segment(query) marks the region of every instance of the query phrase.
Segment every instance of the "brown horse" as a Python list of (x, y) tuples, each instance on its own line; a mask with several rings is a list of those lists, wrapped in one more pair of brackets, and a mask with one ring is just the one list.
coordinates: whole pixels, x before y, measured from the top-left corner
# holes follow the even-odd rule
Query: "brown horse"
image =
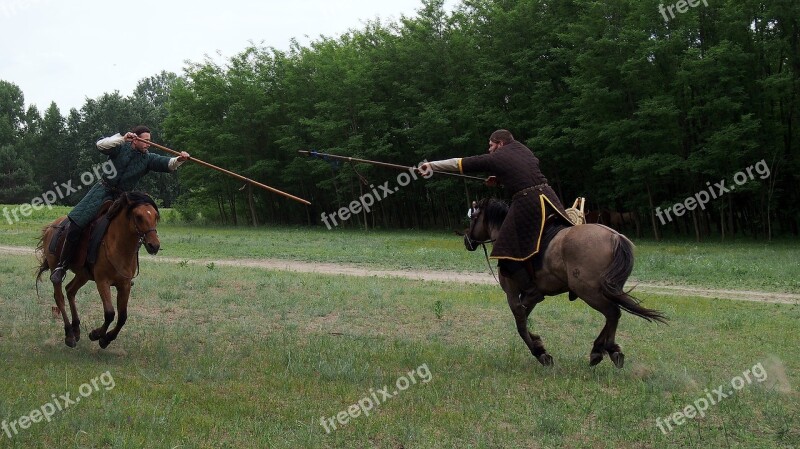
[[(542, 243), (548, 242), (546, 248), (538, 253), (532, 260), (537, 291), (523, 290), (501, 266), (499, 281), (507, 296), (508, 303), (515, 318), (517, 330), (533, 355), (541, 363), (546, 366), (553, 365), (552, 357), (546, 352), (540, 336), (530, 333), (527, 327), (527, 320), (536, 305), (546, 297), (568, 292), (571, 300), (578, 297), (606, 317), (606, 324), (595, 341), (590, 352), (590, 366), (601, 363), (605, 352), (619, 369), (624, 365), (624, 355), (615, 341), (615, 337), (621, 309), (650, 321), (666, 322), (665, 316), (658, 311), (645, 308), (639, 305), (639, 301), (624, 291), (623, 287), (633, 268), (633, 244), (623, 235), (603, 225), (590, 224), (567, 227), (556, 222), (545, 233)], [(465, 247), (473, 252), (478, 246), (495, 240), (508, 211), (508, 205), (496, 199), (484, 199), (478, 206), (479, 212), (472, 217), (469, 228), (464, 236)]]
[[(76, 292), (90, 280), (94, 281), (102, 300), (104, 311), (104, 322), (102, 326), (90, 332), (89, 337), (91, 341), (99, 341), (100, 348), (105, 348), (116, 338), (127, 319), (127, 308), (132, 282), (138, 267), (138, 250), (143, 243), (149, 254), (156, 254), (160, 248), (156, 227), (160, 217), (157, 206), (149, 196), (136, 192), (128, 192), (122, 194), (111, 206), (107, 213), (109, 220), (108, 228), (100, 246), (96, 262), (90, 267), (80, 264), (81, 257), (75, 257), (68, 268), (76, 275), (65, 287), (71, 311), (72, 319), (71, 324), (66, 312), (61, 283), (54, 283), (54, 297), (64, 322), (65, 342), (68, 347), (75, 347), (80, 339), (80, 322), (75, 302)], [(58, 262), (57, 254), (50, 253), (49, 247), (59, 225), (67, 219), (63, 216), (44, 228), (37, 249), (40, 253), (40, 266), (37, 275), (37, 286), (43, 272), (55, 269)], [(114, 320), (115, 313), (111, 298), (111, 286), (116, 287), (119, 316), (115, 327), (109, 333), (108, 328)]]

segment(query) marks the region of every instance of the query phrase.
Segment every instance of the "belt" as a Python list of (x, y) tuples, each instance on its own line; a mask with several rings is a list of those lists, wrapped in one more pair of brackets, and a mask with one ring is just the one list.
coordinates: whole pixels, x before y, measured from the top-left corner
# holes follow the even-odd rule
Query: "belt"
[(522, 196), (525, 196), (530, 192), (534, 190), (540, 190), (544, 188), (545, 187), (549, 187), (548, 183), (544, 183), (523, 189), (517, 192), (512, 196), (512, 200)]

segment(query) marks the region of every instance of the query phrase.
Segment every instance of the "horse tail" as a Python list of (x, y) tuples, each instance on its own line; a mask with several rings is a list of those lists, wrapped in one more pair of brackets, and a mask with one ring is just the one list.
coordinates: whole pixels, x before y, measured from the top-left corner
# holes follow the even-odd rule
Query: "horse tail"
[(659, 311), (642, 307), (639, 300), (623, 290), (624, 284), (632, 272), (633, 266), (633, 243), (623, 235), (615, 232), (615, 244), (612, 261), (608, 270), (603, 277), (601, 283), (601, 290), (605, 297), (626, 311), (649, 321), (654, 321), (666, 323), (667, 318)]
[(39, 260), (39, 264), (36, 275), (35, 282), (37, 297), (39, 297), (39, 291), (38, 289), (42, 274), (49, 270), (49, 265), (47, 261), (47, 255), (46, 253), (47, 249), (45, 246), (46, 242), (45, 242), (48, 230), (52, 226), (48, 226), (43, 229), (41, 235), (36, 247), (36, 252), (38, 255)]

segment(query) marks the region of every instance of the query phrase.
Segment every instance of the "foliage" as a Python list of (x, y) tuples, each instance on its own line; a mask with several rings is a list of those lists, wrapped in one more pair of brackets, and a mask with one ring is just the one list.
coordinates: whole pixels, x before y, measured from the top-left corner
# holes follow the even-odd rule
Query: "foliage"
[[(4, 112), (0, 121), (0, 144), (13, 144), (25, 161), (36, 160), (34, 147), (55, 157), (33, 163), (34, 179), (44, 183), (64, 176), (53, 167), (67, 165), (72, 176), (100, 157), (92, 146), (97, 138), (143, 122), (155, 129), (155, 138), (215, 164), (313, 201), (309, 208), (200, 167), (181, 168), (179, 185), (175, 176), (149, 176), (143, 186), (189, 216), (231, 225), (292, 224), (320, 225), (320, 214), (343, 208), (373, 187), (395, 179), (396, 173), (368, 165), (336, 164), (299, 158), (296, 150), (311, 149), (401, 164), (484, 153), (489, 132), (506, 127), (535, 151), (551, 184), (567, 205), (577, 196), (588, 196), (589, 208), (635, 213), (649, 235), (680, 234), (702, 239), (712, 236), (798, 234), (800, 147), (798, 132), (800, 101), (799, 3), (779, 0), (725, 0), (701, 5), (666, 21), (659, 9), (661, 0), (565, 0), (465, 0), (449, 12), (441, 0), (423, 0), (416, 14), (388, 24), (376, 19), (339, 36), (321, 38), (304, 47), (296, 43), (286, 50), (252, 45), (224, 61), (210, 59), (189, 63), (181, 76), (163, 73), (142, 81), (130, 98), (108, 93), (63, 118), (50, 106), (42, 119), (36, 110), (25, 110), (20, 90), (6, 81), (0, 87), (0, 102)], [(342, 226), (364, 228), (458, 228), (471, 199), (491, 195), (508, 197), (515, 192), (494, 191), (476, 183), (437, 178), (415, 182), (375, 205), (371, 213), (354, 216)], [(672, 206), (762, 160), (770, 167), (771, 177), (752, 181), (738, 190), (662, 225), (654, 212)]]

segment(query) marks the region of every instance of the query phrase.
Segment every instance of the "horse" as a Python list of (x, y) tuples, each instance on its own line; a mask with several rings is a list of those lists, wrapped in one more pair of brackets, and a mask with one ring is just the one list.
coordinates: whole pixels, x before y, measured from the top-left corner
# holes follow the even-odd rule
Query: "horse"
[[(65, 286), (72, 317), (71, 323), (66, 313), (61, 283), (53, 283), (55, 301), (64, 322), (65, 344), (73, 349), (80, 339), (80, 322), (75, 301), (76, 293), (90, 280), (94, 281), (103, 303), (104, 313), (104, 325), (91, 331), (88, 338), (92, 341), (98, 341), (100, 347), (104, 349), (116, 338), (127, 320), (127, 308), (132, 282), (138, 269), (138, 251), (143, 243), (149, 254), (155, 255), (161, 249), (156, 227), (160, 217), (157, 205), (148, 195), (138, 192), (124, 192), (112, 203), (106, 215), (109, 220), (107, 231), (100, 245), (96, 262), (91, 266), (81, 264), (77, 253), (68, 267), (76, 276)], [(37, 287), (43, 273), (56, 267), (59, 255), (50, 252), (51, 240), (58, 235), (57, 230), (67, 217), (60, 217), (43, 229), (37, 248), (40, 264), (36, 278)], [(118, 316), (115, 328), (107, 331), (116, 316), (111, 297), (111, 286), (116, 287)]]
[[(618, 369), (624, 366), (624, 354), (614, 339), (622, 310), (650, 321), (665, 323), (667, 319), (661, 312), (642, 307), (639, 300), (624, 291), (623, 287), (633, 268), (633, 244), (628, 238), (607, 226), (596, 224), (587, 224), (572, 226), (555, 223), (543, 234), (541, 250), (532, 259), (536, 289), (522, 288), (502, 267), (499, 271), (499, 282), (507, 297), (508, 304), (515, 318), (517, 331), (534, 357), (544, 366), (552, 366), (553, 360), (546, 350), (540, 336), (530, 333), (526, 321), (536, 305), (547, 297), (569, 292), (570, 301), (579, 298), (606, 317), (606, 324), (592, 345), (589, 362), (591, 367), (600, 363), (606, 353)], [(474, 214), (464, 235), (464, 243), (467, 250), (474, 251), (480, 246), (495, 241), (510, 206), (499, 200), (490, 198), (480, 201), (478, 213)]]

